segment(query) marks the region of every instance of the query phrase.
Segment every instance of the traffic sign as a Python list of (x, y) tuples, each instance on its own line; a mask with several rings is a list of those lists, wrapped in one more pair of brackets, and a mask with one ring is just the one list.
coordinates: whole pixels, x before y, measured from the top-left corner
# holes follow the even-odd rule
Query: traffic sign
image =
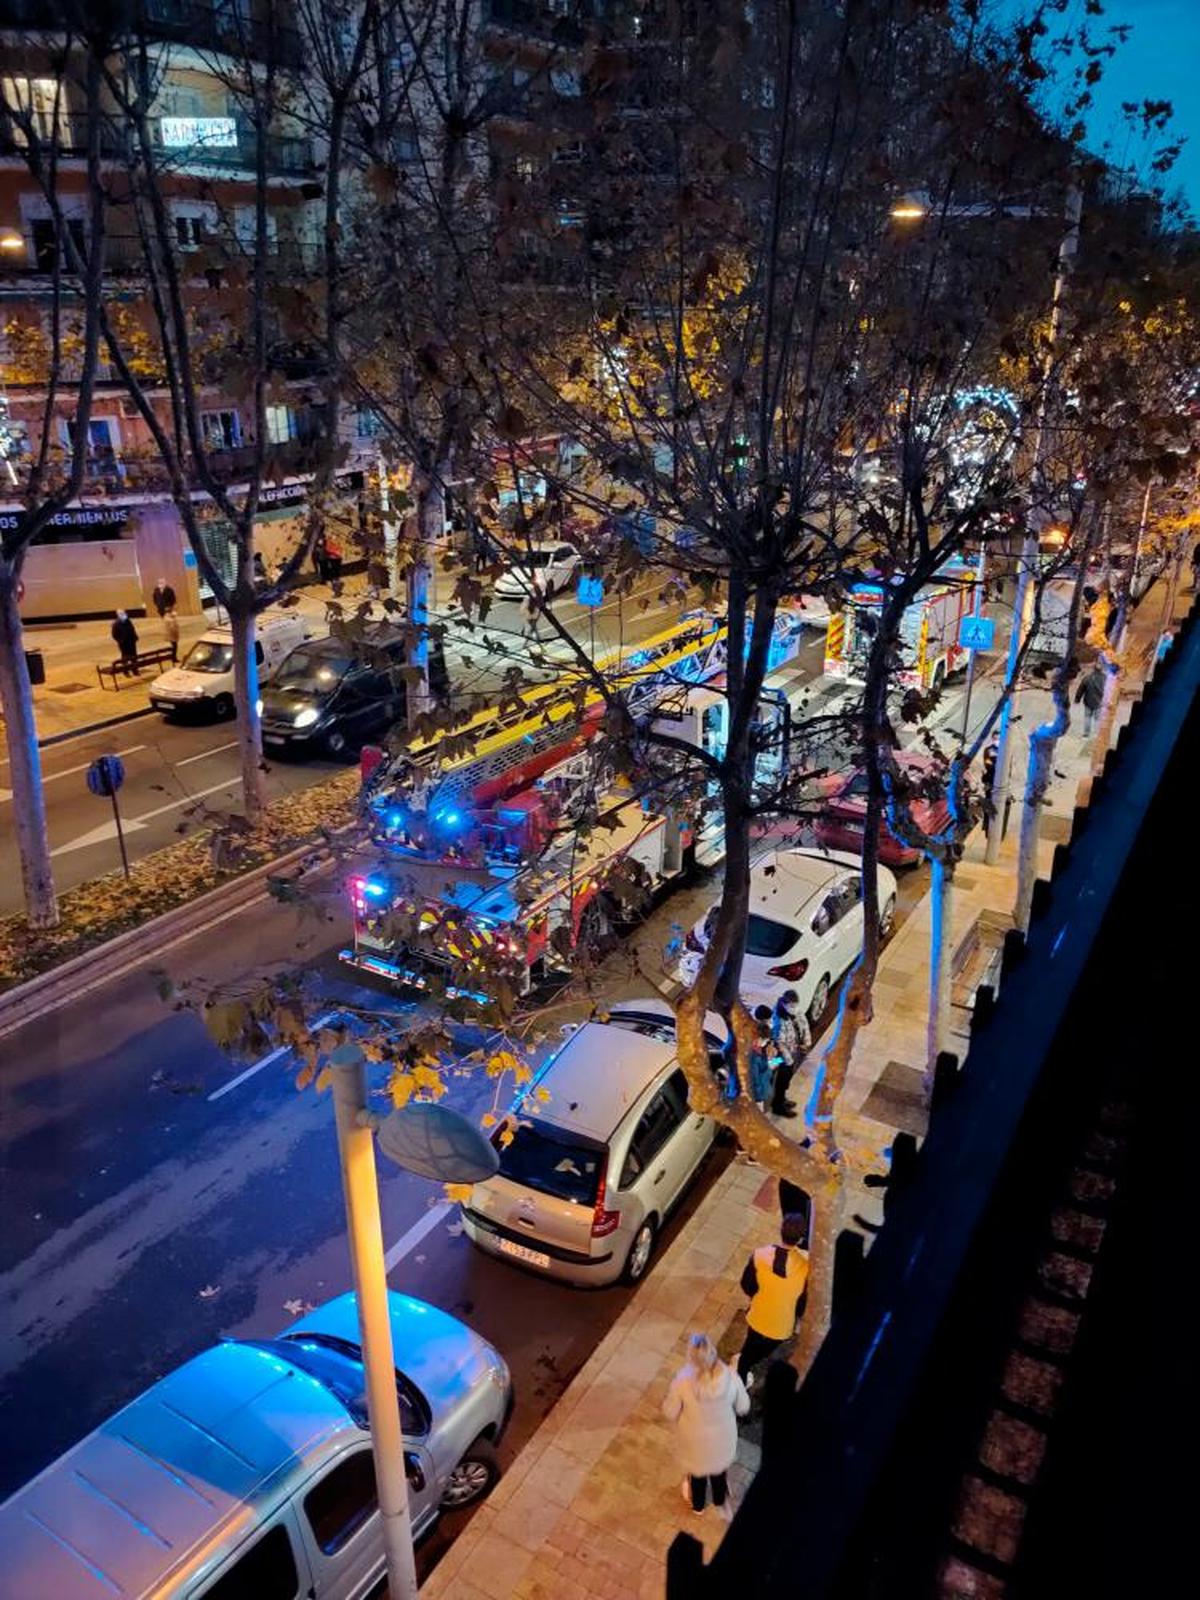
[(972, 615), (964, 617), (960, 620), (959, 643), (962, 648), (969, 650), (989, 650), (993, 648), (995, 633), (995, 619)]
[(105, 755), (98, 758), (87, 768), (86, 779), (88, 790), (96, 796), (111, 798), (114, 820), (125, 878), (131, 876), (117, 800), (117, 793), (124, 782), (125, 770), (122, 760), (116, 755)]
[(602, 604), (604, 591), (603, 580), (594, 576), (582, 575), (578, 581), (576, 598), (579, 605), (586, 607), (595, 607)]

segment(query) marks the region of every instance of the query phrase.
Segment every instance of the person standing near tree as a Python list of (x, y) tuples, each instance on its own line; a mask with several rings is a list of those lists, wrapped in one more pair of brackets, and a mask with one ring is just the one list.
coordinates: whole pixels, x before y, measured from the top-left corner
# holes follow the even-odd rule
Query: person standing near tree
[(178, 661), (178, 649), (180, 637), (180, 625), (176, 610), (172, 608), (167, 611), (163, 617), (164, 630), (171, 649), (171, 658), (173, 663)]
[(735, 1459), (738, 1439), (736, 1418), (749, 1412), (749, 1395), (740, 1375), (721, 1361), (715, 1345), (707, 1335), (695, 1333), (689, 1339), (688, 1363), (675, 1375), (662, 1405), (663, 1415), (676, 1425), (679, 1458), (685, 1474), (680, 1490), (696, 1515), (704, 1512), (707, 1491), (711, 1489), (712, 1502), (725, 1520), (730, 1520), (727, 1474)]
[(742, 1290), (751, 1298), (746, 1317), (747, 1334), (736, 1366), (748, 1389), (754, 1385), (754, 1367), (774, 1353), (783, 1342), (793, 1336), (797, 1320), (803, 1312), (809, 1273), (809, 1258), (803, 1242), (807, 1235), (806, 1217), (789, 1213), (782, 1221), (780, 1244), (759, 1246), (748, 1260), (740, 1281)]
[(152, 602), (160, 619), (165, 619), (167, 614), (175, 609), (177, 604), (176, 594), (172, 586), (163, 578), (159, 576), (152, 594)]
[(807, 1018), (800, 1009), (797, 991), (788, 989), (778, 998), (772, 1015), (771, 1032), (778, 1057), (771, 1106), (773, 1114), (786, 1118), (794, 1118), (797, 1114), (796, 1104), (787, 1096), (790, 1084), (811, 1046), (811, 1034)]
[(1085, 739), (1091, 737), (1095, 729), (1096, 721), (1103, 703), (1105, 688), (1105, 673), (1101, 663), (1095, 662), (1076, 688), (1074, 699), (1076, 703), (1081, 703), (1083, 708), (1083, 735)]

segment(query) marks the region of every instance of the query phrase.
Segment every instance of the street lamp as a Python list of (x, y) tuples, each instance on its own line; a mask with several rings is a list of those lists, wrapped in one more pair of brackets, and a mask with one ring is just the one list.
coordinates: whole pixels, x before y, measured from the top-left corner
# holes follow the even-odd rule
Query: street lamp
[(448, 1182), (479, 1182), (498, 1171), (499, 1157), (480, 1130), (451, 1108), (424, 1102), (412, 1103), (381, 1120), (368, 1109), (365, 1058), (358, 1044), (350, 1040), (339, 1045), (330, 1056), (333, 1100), (364, 1370), (368, 1416), (391, 1600), (418, 1600), (391, 1327), (373, 1136), (377, 1130), (384, 1152), (405, 1169)]
[(0, 251), (14, 253), (25, 250), (25, 240), (23, 234), (13, 227), (0, 228)]

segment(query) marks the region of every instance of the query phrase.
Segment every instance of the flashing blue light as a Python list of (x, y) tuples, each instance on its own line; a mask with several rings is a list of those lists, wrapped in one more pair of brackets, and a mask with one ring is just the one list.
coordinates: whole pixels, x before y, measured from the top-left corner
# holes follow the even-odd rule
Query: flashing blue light
[(362, 893), (373, 898), (383, 898), (387, 893), (386, 886), (377, 880), (368, 880), (364, 883)]
[(402, 826), (403, 820), (403, 814), (399, 811), (390, 811), (386, 817), (386, 826), (392, 830), (397, 830)]

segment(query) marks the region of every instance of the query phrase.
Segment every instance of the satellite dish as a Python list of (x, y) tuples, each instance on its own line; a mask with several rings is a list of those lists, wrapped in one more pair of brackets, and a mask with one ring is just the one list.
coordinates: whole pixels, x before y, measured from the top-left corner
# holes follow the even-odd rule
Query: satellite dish
[(435, 1102), (414, 1101), (388, 1115), (377, 1130), (378, 1141), (384, 1153), (396, 1164), (405, 1170), (442, 1182), (473, 1183), (492, 1177), (499, 1170), (499, 1155), (479, 1128), (459, 1112)]

